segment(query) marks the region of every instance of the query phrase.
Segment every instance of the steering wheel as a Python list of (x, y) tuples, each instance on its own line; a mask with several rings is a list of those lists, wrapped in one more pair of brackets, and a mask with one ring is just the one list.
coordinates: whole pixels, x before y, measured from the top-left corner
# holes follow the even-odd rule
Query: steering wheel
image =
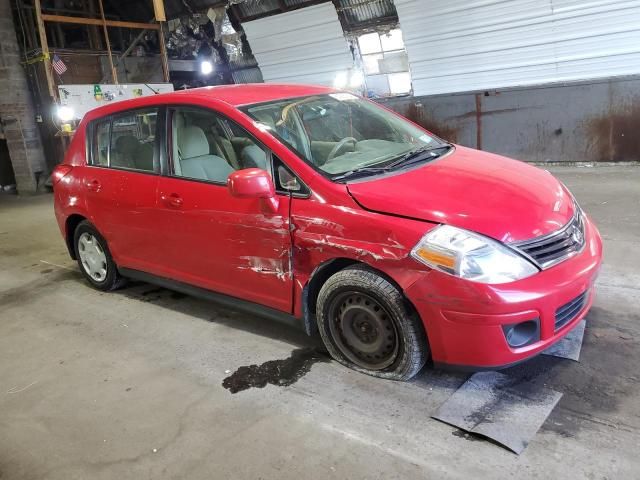
[(353, 137), (345, 137), (339, 141), (332, 149), (328, 155), (326, 160), (325, 163), (326, 163), (333, 159), (341, 148), (348, 142), (350, 142), (357, 143), (357, 139)]

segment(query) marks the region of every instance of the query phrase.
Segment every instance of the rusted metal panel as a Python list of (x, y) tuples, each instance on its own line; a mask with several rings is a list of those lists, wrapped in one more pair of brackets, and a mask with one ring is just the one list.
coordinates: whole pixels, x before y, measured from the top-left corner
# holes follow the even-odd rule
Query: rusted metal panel
[(587, 129), (590, 133), (589, 139), (599, 159), (610, 161), (636, 161), (640, 159), (640, 121), (640, 94), (627, 104), (619, 105), (612, 105), (609, 111), (586, 121)]
[(433, 133), (449, 141), (456, 142), (458, 137), (457, 133), (457, 128), (446, 121), (438, 120), (425, 108), (424, 104), (418, 101), (406, 101), (401, 103), (389, 102), (386, 105), (412, 121)]
[(640, 76), (594, 82), (454, 94), (380, 100), (383, 104), (448, 140), (467, 146), (481, 149), (527, 161), (538, 162), (573, 162), (640, 161), (640, 100)]

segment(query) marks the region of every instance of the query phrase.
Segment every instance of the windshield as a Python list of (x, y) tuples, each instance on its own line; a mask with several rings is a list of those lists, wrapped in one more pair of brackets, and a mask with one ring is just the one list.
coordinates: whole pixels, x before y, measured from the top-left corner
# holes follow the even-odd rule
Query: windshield
[(400, 168), (404, 160), (411, 156), (431, 151), (430, 155), (422, 155), (422, 160), (430, 160), (437, 156), (433, 151), (447, 147), (446, 143), (377, 105), (348, 93), (333, 93), (264, 103), (245, 107), (244, 111), (290, 147), (306, 161), (332, 178), (342, 178), (355, 173), (375, 173), (387, 168)]

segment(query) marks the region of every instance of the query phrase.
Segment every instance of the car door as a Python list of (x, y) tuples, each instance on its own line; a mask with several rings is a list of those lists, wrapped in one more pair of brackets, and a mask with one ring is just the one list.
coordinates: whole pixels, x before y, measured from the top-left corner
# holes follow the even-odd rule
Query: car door
[(90, 155), (88, 164), (83, 175), (87, 206), (95, 225), (107, 241), (112, 254), (118, 265), (143, 270), (150, 270), (157, 258), (155, 240), (155, 220), (159, 167), (159, 152), (156, 132), (159, 124), (159, 110), (154, 107), (125, 112), (95, 121), (90, 128)]
[(222, 135), (221, 121), (231, 122), (210, 109), (185, 108), (169, 108), (167, 144), (168, 175), (160, 178), (158, 189), (158, 204), (163, 230), (158, 236), (164, 251), (164, 276), (284, 311), (290, 312), (292, 295), (291, 240), (289, 229), (289, 196), (282, 195), (276, 212), (269, 210), (262, 200), (231, 197), (226, 185), (228, 175), (235, 170), (246, 167), (266, 166), (269, 152), (247, 132), (235, 124), (234, 130), (244, 132), (244, 142), (234, 141)]

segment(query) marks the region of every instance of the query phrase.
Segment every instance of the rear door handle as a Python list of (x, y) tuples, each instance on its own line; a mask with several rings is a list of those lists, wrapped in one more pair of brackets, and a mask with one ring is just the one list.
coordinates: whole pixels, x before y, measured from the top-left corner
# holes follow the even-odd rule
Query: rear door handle
[(101, 185), (99, 181), (97, 180), (92, 180), (86, 184), (86, 186), (88, 190), (97, 192), (101, 189)]
[(183, 205), (183, 200), (179, 195), (175, 193), (170, 193), (172, 194), (166, 195), (163, 194), (161, 198), (164, 203), (170, 207), (179, 208)]

